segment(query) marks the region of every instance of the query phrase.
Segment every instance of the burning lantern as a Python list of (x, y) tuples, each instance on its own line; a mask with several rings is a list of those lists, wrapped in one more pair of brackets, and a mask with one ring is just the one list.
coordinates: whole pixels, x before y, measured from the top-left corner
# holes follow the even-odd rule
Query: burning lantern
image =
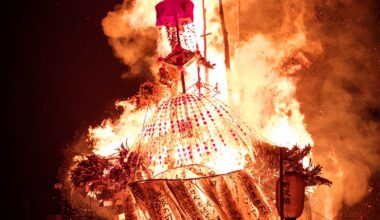
[[(283, 205), (283, 217), (286, 219), (294, 219), (298, 217), (302, 214), (304, 206), (305, 183), (303, 178), (299, 175), (293, 172), (286, 172), (283, 176), (283, 197), (282, 201)], [(280, 197), (281, 191), (280, 193), (281, 188), (280, 179), (276, 183), (276, 203), (277, 209), (281, 214), (281, 204)]]

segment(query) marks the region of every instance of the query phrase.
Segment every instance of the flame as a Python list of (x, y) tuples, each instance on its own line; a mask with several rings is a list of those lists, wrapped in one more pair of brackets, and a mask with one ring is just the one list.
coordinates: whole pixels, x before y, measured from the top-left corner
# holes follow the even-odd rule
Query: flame
[(292, 147), (294, 143), (297, 143), (299, 138), (298, 137), (295, 133), (291, 126), (290, 126), (287, 118), (285, 117), (279, 119), (279, 121), (277, 121), (277, 125), (273, 125), (275, 126), (269, 128), (268, 135), (269, 140), (275, 145), (281, 146)]
[[(243, 115), (254, 128), (261, 140), (273, 144), (290, 148), (296, 144), (301, 147), (308, 144), (312, 145), (313, 141), (303, 122), (303, 116), (300, 110), (300, 105), (295, 96), (298, 71), (307, 67), (310, 63), (306, 56), (300, 51), (307, 43), (302, 21), (299, 15), (295, 21), (296, 31), (288, 34), (286, 24), (282, 28), (284, 33), (280, 38), (257, 33), (244, 43), (239, 44), (237, 33), (230, 33), (231, 55), (231, 71), (227, 72), (224, 64), (223, 37), (221, 30), (219, 13), (213, 13), (219, 10), (218, 0), (206, 1), (207, 15), (207, 33), (212, 33), (208, 36), (207, 59), (216, 64), (215, 68), (207, 72), (210, 86), (218, 85), (219, 94), (217, 98), (228, 104), (237, 112)], [(116, 106), (122, 107), (124, 111), (118, 120), (114, 121), (107, 119), (98, 127), (89, 129), (89, 138), (93, 144), (95, 153), (105, 156), (112, 155), (120, 145), (127, 138), (130, 147), (140, 134), (144, 119), (150, 115), (142, 110), (134, 112), (131, 104), (125, 101), (116, 103)], [(165, 31), (156, 28), (154, 18), (155, 11), (152, 2), (138, 0), (132, 9), (110, 13), (103, 23), (117, 22), (126, 26), (117, 25), (118, 28), (105, 28), (105, 34), (114, 36), (116, 31), (116, 35), (133, 35), (136, 30), (147, 30), (153, 27), (157, 32), (157, 57), (167, 55), (170, 51), (170, 47), (165, 38), (167, 38)], [(222, 173), (243, 168), (245, 157), (232, 148), (221, 148), (220, 153), (222, 159), (209, 161), (205, 165)], [(194, 23), (196, 30), (196, 40), (202, 54), (204, 50), (203, 39), (203, 18), (201, 1), (194, 1)], [(143, 46), (139, 45), (129, 51), (115, 50), (127, 64), (137, 63), (139, 59), (147, 59), (133, 54)], [(186, 68), (186, 85), (196, 84), (197, 79), (197, 66), (193, 64)], [(150, 68), (157, 73), (158, 67), (156, 62), (151, 62)], [(201, 68), (201, 80), (206, 78), (205, 70)], [(175, 161), (179, 162), (184, 159), (180, 155), (176, 155)], [(163, 170), (158, 167), (152, 172), (157, 173)], [(240, 24), (228, 24), (233, 29)], [(308, 165), (309, 160), (305, 159), (304, 166)], [(159, 158), (152, 158), (153, 161), (159, 161)], [(296, 61), (289, 63), (290, 58)], [(196, 155), (192, 160), (197, 161)], [(227, 3), (233, 4), (232, 0)], [(178, 142), (179, 147), (183, 146)]]
[[(217, 83), (220, 93), (217, 97), (227, 103), (229, 95), (232, 100), (229, 104), (248, 119), (250, 124), (255, 124), (255, 128), (262, 140), (281, 146), (290, 147), (296, 144), (300, 146), (313, 143), (311, 136), (307, 131), (303, 122), (303, 116), (300, 112), (300, 106), (294, 95), (296, 89), (295, 80), (289, 77), (310, 62), (299, 50), (307, 44), (301, 15), (296, 18), (297, 31), (284, 37), (280, 41), (270, 36), (265, 36), (259, 33), (253, 36), (250, 40), (239, 46), (237, 41), (231, 43), (233, 48), (239, 47), (232, 58), (232, 68), (231, 73), (227, 73), (224, 65), (223, 38), (221, 30), (219, 13), (213, 13), (219, 10), (218, 0), (206, 1), (207, 15), (207, 32), (212, 34), (208, 38), (207, 57), (212, 63), (216, 63), (215, 69), (209, 71), (209, 84), (214, 87)], [(105, 120), (101, 126), (89, 129), (89, 138), (93, 141), (95, 152), (102, 155), (111, 155), (122, 142), (128, 137), (128, 144), (132, 144), (138, 135), (141, 127), (144, 116), (143, 111), (131, 113), (133, 106), (124, 102), (119, 102), (115, 105), (124, 107), (124, 112), (117, 121)], [(108, 16), (103, 23), (113, 22), (125, 24), (125, 26), (117, 25), (118, 28), (107, 28), (115, 25), (106, 25), (105, 32), (109, 36), (111, 31), (119, 33), (117, 35), (127, 34), (133, 35), (133, 29), (155, 28), (154, 11), (153, 3), (145, 1), (136, 1), (133, 9), (110, 12)], [(194, 1), (194, 22), (196, 30), (196, 40), (199, 46), (199, 50), (203, 52), (203, 13), (201, 1)], [(158, 31), (162, 38), (157, 37), (157, 56), (162, 56), (170, 52), (168, 42), (162, 39), (167, 38), (165, 31)], [(188, 73), (186, 77), (187, 85), (193, 85), (197, 80), (196, 75), (196, 64), (187, 67)], [(301, 57), (302, 62), (297, 63), (283, 67), (286, 60), (291, 57)], [(138, 57), (120, 52), (126, 63), (134, 63)], [(233, 163), (234, 157), (226, 157), (225, 161), (216, 162), (218, 166), (223, 167)], [(225, 155), (233, 155), (233, 149), (226, 149)], [(205, 72), (202, 68), (201, 78), (206, 79)], [(228, 82), (227, 74), (232, 74), (232, 79)], [(231, 85), (231, 91), (227, 90), (227, 84)], [(233, 32), (230, 38), (237, 39)], [(157, 64), (152, 64), (152, 69), (157, 68)], [(239, 24), (231, 24), (232, 28)], [(234, 4), (228, 0), (227, 4)]]
[[(237, 113), (243, 115), (254, 128), (260, 140), (289, 148), (295, 145), (302, 147), (308, 144), (312, 145), (313, 141), (303, 122), (304, 117), (300, 110), (300, 105), (295, 96), (297, 82), (296, 77), (300, 69), (307, 68), (310, 62), (301, 50), (307, 43), (302, 21), (302, 16), (295, 19), (297, 30), (291, 33), (286, 33), (286, 25), (281, 37), (257, 33), (243, 43), (239, 43), (239, 33), (230, 32), (231, 71), (227, 71), (225, 65), (225, 56), (223, 50), (223, 38), (218, 11), (219, 7), (218, 0), (206, 1), (207, 14), (206, 18), (208, 36), (207, 53), (207, 60), (216, 64), (214, 69), (208, 71), (208, 77), (204, 68), (201, 68), (201, 79), (205, 82), (206, 77), (210, 86), (218, 86), (218, 99), (228, 104)], [(153, 61), (170, 53), (170, 48), (165, 31), (156, 28), (154, 19), (155, 11), (153, 5), (160, 1), (135, 1), (131, 8), (110, 12), (103, 22), (105, 34), (114, 39), (118, 39), (128, 36), (133, 36), (137, 33), (146, 37), (156, 36), (157, 45), (156, 52), (157, 56), (147, 56), (139, 51), (146, 49), (145, 43), (138, 38), (132, 48), (124, 48), (117, 40), (111, 41), (115, 50), (116, 55), (122, 58), (124, 62), (132, 67), (132, 72), (139, 73), (139, 62), (143, 60), (148, 63), (152, 72), (158, 72), (158, 63)], [(119, 101), (114, 105), (124, 110), (117, 120), (105, 119), (99, 127), (90, 127), (88, 136), (93, 146), (95, 153), (104, 156), (109, 156), (116, 153), (118, 148), (122, 143), (132, 147), (141, 134), (146, 119), (157, 110), (155, 106), (148, 110), (136, 110), (134, 105), (127, 101)], [(215, 159), (206, 161), (199, 155), (194, 155), (192, 162), (197, 165), (201, 160), (203, 165), (213, 169), (217, 173), (224, 173), (245, 168), (248, 153), (244, 150), (225, 147), (219, 147)], [(179, 153), (175, 155), (174, 164), (161, 165), (161, 157), (166, 157), (172, 147), (167, 145), (159, 156), (154, 156), (150, 158), (156, 166), (151, 167), (152, 174), (159, 175), (166, 168), (175, 167), (185, 160), (184, 156)], [(196, 30), (196, 41), (201, 52), (204, 57), (203, 32), (203, 10), (201, 1), (193, 1), (195, 6), (194, 11), (194, 23)], [(186, 68), (186, 85), (190, 86), (197, 82), (197, 67), (195, 63)], [(229, 24), (229, 28), (238, 30), (238, 19), (235, 23)], [(231, 7), (238, 8), (235, 1), (224, 1)], [(176, 147), (182, 149), (188, 149), (179, 141)], [(309, 159), (305, 159), (304, 166), (309, 166)], [(296, 61), (288, 63), (289, 58)], [(179, 93), (183, 88), (178, 88)]]
[[(240, 1), (224, 0), (225, 12), (238, 10), (244, 17), (227, 15), (227, 28), (229, 32), (231, 59), (231, 72), (227, 72), (224, 65), (223, 40), (218, 12), (218, 0), (206, 0), (208, 42), (207, 59), (216, 64), (215, 69), (209, 71), (209, 84), (214, 87), (217, 83), (221, 94), (216, 97), (226, 103), (245, 119), (255, 130), (260, 140), (289, 148), (296, 144), (301, 147), (314, 142), (304, 122), (301, 103), (296, 99), (297, 79), (301, 73), (311, 65), (310, 56), (322, 54), (322, 45), (316, 38), (335, 46), (342, 47), (351, 56), (341, 53), (332, 53), (327, 56), (342, 56), (345, 60), (326, 58), (330, 63), (332, 78), (338, 78), (323, 83), (325, 91), (317, 94), (331, 97), (322, 97), (327, 115), (324, 120), (315, 119), (313, 127), (323, 130), (328, 123), (329, 128), (322, 132), (315, 132), (326, 136), (318, 139), (319, 151), (323, 151), (319, 159), (326, 168), (329, 178), (334, 178), (334, 190), (317, 189), (315, 195), (319, 195), (319, 200), (312, 205), (320, 213), (330, 219), (334, 218), (343, 202), (353, 203), (364, 195), (367, 179), (378, 164), (378, 156), (372, 148), (377, 135), (373, 126), (364, 132), (358, 128), (364, 126), (361, 118), (354, 117), (350, 108), (353, 96), (335, 84), (341, 80), (360, 80), (366, 98), (359, 98), (364, 102), (372, 99), (367, 91), (373, 87), (361, 76), (357, 76), (357, 67), (353, 68), (345, 62), (368, 60), (368, 53), (355, 49), (359, 38), (363, 40), (361, 27), (351, 24), (351, 38), (339, 33), (331, 35), (335, 30), (328, 29), (329, 37), (318, 28), (306, 30), (303, 17), (312, 17), (315, 26), (323, 25), (323, 21), (314, 22), (315, 17), (306, 15), (316, 12), (311, 8), (320, 10), (323, 5), (334, 12), (319, 15), (330, 17), (325, 14), (339, 15), (336, 9), (343, 8), (357, 11), (362, 5), (355, 7), (339, 7), (332, 1), (318, 5), (314, 2), (290, 0), (261, 2), (257, 1)], [(125, 75), (145, 74), (148, 68), (151, 72), (157, 72), (156, 54), (151, 50), (157, 45), (157, 56), (164, 56), (171, 50), (166, 40), (160, 41), (159, 34), (155, 26), (155, 17), (154, 4), (160, 1), (124, 0), (123, 4), (107, 15), (102, 24), (116, 55), (131, 67), (131, 72)], [(154, 107), (148, 110), (135, 110), (133, 104), (127, 101), (115, 103), (124, 110), (117, 120), (105, 119), (100, 126), (89, 128), (88, 137), (92, 144), (95, 153), (105, 156), (113, 155), (122, 143), (132, 146), (140, 133), (144, 120), (155, 111)], [(242, 168), (236, 161), (243, 162), (242, 156), (235, 153), (234, 149), (227, 148), (223, 150), (223, 160), (211, 161), (207, 166), (218, 167), (222, 171), (234, 166), (237, 170)], [(199, 49), (203, 54), (203, 16), (201, 1), (194, 1), (195, 24)], [(187, 86), (196, 83), (196, 65), (192, 65), (187, 68)], [(267, 22), (268, 16), (259, 17), (267, 12), (268, 4), (271, 13), (280, 11), (280, 15), (274, 15), (275, 19)], [(240, 33), (239, 22), (243, 25), (250, 26), (249, 36)], [(328, 155), (335, 145), (345, 146), (335, 155)], [(364, 177), (357, 181), (347, 181), (355, 178), (357, 173), (361, 173)], [(323, 133), (337, 128), (336, 134), (330, 136)], [(255, 28), (261, 25), (277, 28), (269, 31), (264, 28)], [(340, 134), (351, 137), (343, 141)], [(204, 68), (200, 78), (206, 79)], [(349, 125), (342, 125), (341, 121), (350, 121)], [(372, 16), (364, 15), (365, 19), (352, 20), (368, 20)], [(280, 25), (266, 25), (274, 21)], [(306, 32), (321, 31), (317, 35)], [(305, 159), (304, 166), (308, 166), (309, 159)], [(252, 5), (260, 9), (251, 11)], [(357, 18), (359, 13), (349, 13)], [(348, 183), (351, 190), (344, 190)], [(365, 66), (365, 72), (372, 72)], [(177, 160), (181, 160), (181, 155), (177, 155)], [(248, 20), (255, 20), (252, 25)], [(338, 2), (344, 6), (348, 3)], [(339, 103), (343, 99), (349, 101)]]
[[(235, 106), (249, 119), (251, 123), (256, 124), (255, 128), (264, 140), (279, 146), (284, 146), (289, 148), (295, 145), (303, 146), (309, 144), (313, 145), (313, 141), (303, 121), (304, 117), (300, 110), (300, 105), (295, 97), (296, 85), (295, 87), (296, 80), (288, 76), (290, 69), (296, 70), (293, 65), (282, 70), (278, 67), (295, 52), (304, 45), (303, 38), (300, 38), (298, 34), (294, 37), (300, 41), (299, 46), (287, 51), (282, 48), (288, 48), (288, 45), (295, 45), (296, 40), (291, 39), (279, 46), (274, 41), (259, 34), (242, 47), (240, 51), (239, 69), (238, 76), (241, 79), (233, 82), (235, 91), (240, 91), (233, 98)], [(246, 71), (249, 66), (253, 66), (253, 71)]]
[(273, 98), (275, 109), (274, 107), (274, 112), (263, 130), (263, 136), (268, 139), (268, 141), (276, 145), (285, 147), (290, 148), (296, 145), (303, 147), (309, 144), (313, 146), (313, 141), (310, 134), (307, 131), (303, 122), (304, 116), (300, 112), (299, 108), (300, 108), (298, 101), (294, 98), (295, 88), (294, 84), (289, 80), (286, 79), (281, 81), (278, 85), (277, 90), (280, 92)]
[(109, 156), (117, 152), (117, 148), (122, 144), (126, 145), (128, 146), (134, 142), (140, 133), (140, 129), (143, 123), (146, 116), (147, 111), (141, 110), (134, 110), (135, 108), (130, 102), (126, 101), (119, 101), (115, 103), (115, 107), (122, 108), (122, 113), (119, 118), (115, 121), (111, 119), (105, 119), (100, 126), (94, 127), (95, 128), (90, 127), (88, 137), (92, 144), (94, 153), (104, 156)]

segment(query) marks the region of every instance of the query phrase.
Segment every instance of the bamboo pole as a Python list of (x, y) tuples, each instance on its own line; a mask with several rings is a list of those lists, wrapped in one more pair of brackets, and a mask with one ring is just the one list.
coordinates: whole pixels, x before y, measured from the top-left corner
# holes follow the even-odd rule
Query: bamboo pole
[[(203, 16), (203, 35), (204, 49), (204, 53), (203, 55), (205, 60), (207, 61), (207, 28), (206, 13), (205, 0), (202, 0)], [(205, 82), (208, 86), (209, 82), (209, 73), (208, 68), (205, 67)]]
[(284, 218), (284, 203), (283, 199), (284, 195), (283, 186), (283, 149), (284, 148), (280, 147), (280, 219), (283, 220)]
[(227, 70), (229, 71), (230, 69), (230, 58), (229, 47), (228, 34), (225, 22), (223, 6), (223, 4), (222, 0), (219, 0), (219, 6), (220, 10), (219, 13), (221, 21), (221, 25), (223, 34), (224, 50), (225, 58), (225, 65)]
[(231, 105), (232, 104), (231, 91), (231, 77), (230, 58), (229, 43), (228, 36), (228, 32), (226, 27), (224, 15), (223, 4), (222, 0), (219, 0), (219, 12), (221, 23), (222, 30), (223, 36), (224, 47), (225, 63), (227, 77), (228, 101)]

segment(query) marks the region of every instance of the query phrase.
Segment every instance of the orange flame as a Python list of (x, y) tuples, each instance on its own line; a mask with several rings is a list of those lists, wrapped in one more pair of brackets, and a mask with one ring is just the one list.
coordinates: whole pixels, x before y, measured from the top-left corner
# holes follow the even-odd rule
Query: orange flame
[[(313, 140), (303, 124), (303, 116), (300, 112), (300, 106), (294, 95), (296, 89), (294, 80), (287, 76), (302, 68), (302, 63), (308, 63), (307, 58), (299, 51), (306, 43), (306, 39), (301, 18), (297, 20), (297, 31), (281, 39), (281, 43), (273, 37), (263, 35), (259, 33), (255, 35), (248, 41), (241, 45), (236, 42), (232, 42), (233, 47), (238, 48), (232, 58), (232, 80), (227, 83), (227, 74), (224, 65), (224, 54), (220, 48), (223, 44), (223, 37), (221, 33), (220, 20), (218, 13), (210, 13), (218, 10), (218, 1), (207, 1), (207, 32), (211, 33), (207, 52), (207, 56), (212, 63), (216, 63), (215, 69), (209, 71), (210, 85), (217, 85), (221, 93), (218, 97), (226, 103), (230, 95), (232, 101), (231, 106), (246, 117), (249, 123), (253, 124), (259, 136), (265, 141), (282, 146), (290, 147), (297, 144), (301, 147), (306, 144), (313, 144)], [(115, 148), (128, 136), (128, 141), (131, 145), (139, 133), (143, 119), (144, 112), (136, 112), (132, 113), (127, 104), (123, 103), (125, 111), (117, 122), (106, 120), (98, 128), (90, 128), (89, 137), (94, 143), (95, 152), (102, 155), (109, 155), (115, 152)], [(106, 35), (122, 35), (126, 34), (133, 35), (133, 30), (154, 27), (154, 9), (152, 2), (142, 1), (137, 1), (132, 11), (111, 12), (104, 22)], [(197, 40), (200, 51), (203, 51), (203, 39), (199, 36), (203, 33), (202, 6), (200, 1), (194, 1), (195, 6), (194, 13), (194, 21), (197, 32)], [(195, 84), (196, 80), (196, 65), (192, 65), (187, 70), (187, 85)], [(157, 52), (162, 55), (168, 53), (168, 43), (157, 38), (158, 42)], [(122, 51), (116, 51), (128, 64), (136, 62), (136, 57)], [(283, 63), (295, 54), (302, 58), (302, 62), (282, 67)], [(232, 91), (227, 91), (227, 84), (231, 85)], [(157, 68), (157, 64), (151, 64), (153, 69)], [(203, 70), (201, 78), (206, 78)], [(232, 34), (231, 39), (237, 39)], [(230, 24), (234, 26), (239, 24)]]

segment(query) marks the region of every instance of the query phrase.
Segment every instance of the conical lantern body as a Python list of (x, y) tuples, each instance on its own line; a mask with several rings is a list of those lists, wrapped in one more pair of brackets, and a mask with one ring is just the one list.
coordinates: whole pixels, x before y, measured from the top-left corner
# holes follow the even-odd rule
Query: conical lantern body
[(145, 125), (141, 137), (137, 142), (135, 148), (144, 159), (144, 166), (148, 169), (150, 174), (148, 178), (180, 179), (193, 178), (213, 174), (222, 174), (238, 170), (243, 169), (247, 160), (253, 160), (254, 149), (251, 142), (252, 132), (244, 123), (240, 122), (237, 118), (227, 107), (227, 106), (213, 97), (201, 94), (180, 94), (169, 99), (163, 102)]

